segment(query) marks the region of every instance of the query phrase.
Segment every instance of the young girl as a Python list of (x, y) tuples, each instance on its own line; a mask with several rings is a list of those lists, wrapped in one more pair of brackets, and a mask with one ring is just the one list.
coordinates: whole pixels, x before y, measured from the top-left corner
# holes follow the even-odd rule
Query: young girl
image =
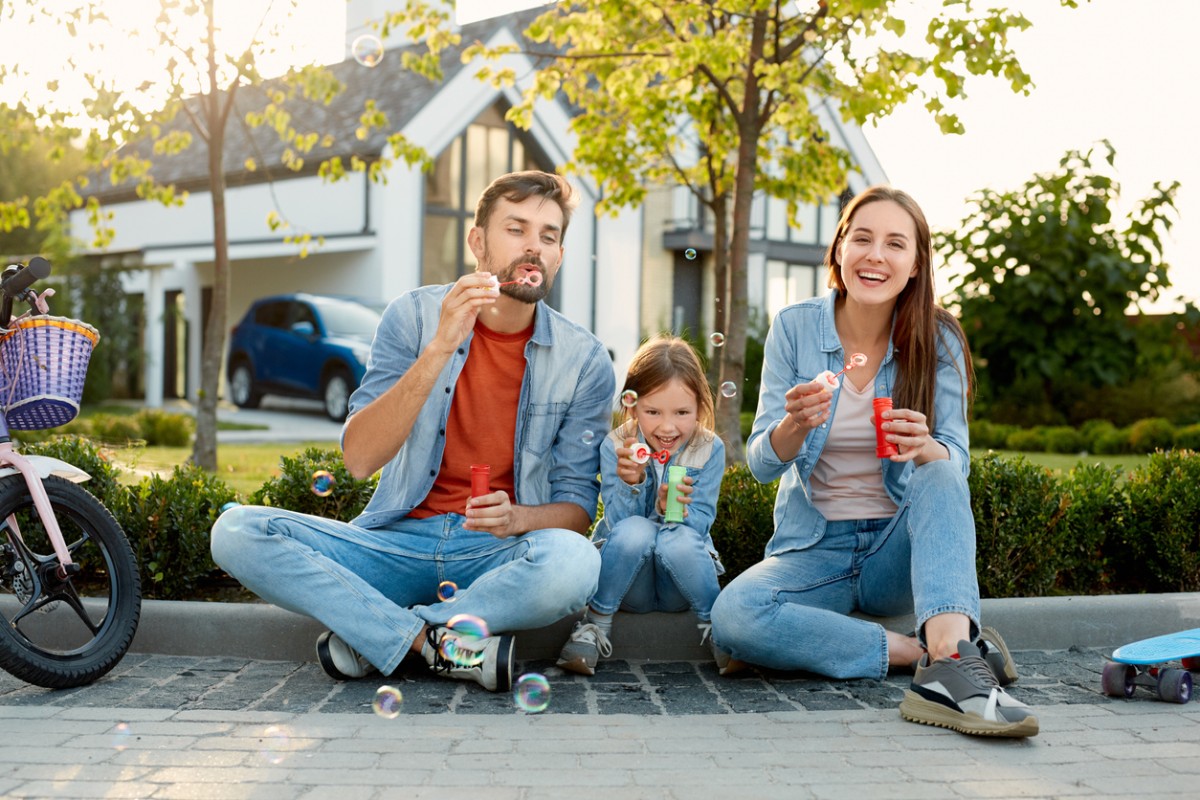
[[(713, 399), (699, 360), (688, 343), (676, 337), (660, 336), (645, 343), (633, 357), (622, 392), (624, 422), (607, 436), (601, 446), (601, 495), (605, 512), (592, 537), (601, 549), (602, 563), (598, 587), (581, 621), (577, 623), (557, 662), (564, 669), (591, 676), (600, 657), (611, 655), (610, 639), (614, 613), (619, 609), (636, 612), (693, 610), (701, 622), (702, 642), (709, 641), (710, 611), (719, 591), (718, 575), (724, 572), (710, 535), (725, 466), (724, 443), (713, 432)], [(666, 478), (669, 466), (684, 466), (688, 474), (678, 486), (685, 514), (683, 523), (664, 522), (668, 487)], [(726, 660), (713, 648), (720, 667)]]
[[(966, 477), (969, 467), (966, 411), (974, 376), (963, 332), (954, 317), (935, 305), (928, 224), (911, 196), (889, 187), (875, 186), (856, 197), (845, 207), (826, 257), (832, 293), (784, 308), (775, 318), (766, 341), (760, 402), (746, 452), (750, 470), (762, 483), (781, 478), (775, 506), (775, 530), (763, 561), (741, 574), (724, 589), (712, 612), (714, 639), (739, 659), (777, 669), (800, 669), (837, 678), (884, 678), (890, 665), (916, 666), (915, 677), (899, 709), (906, 719), (980, 735), (1027, 736), (1037, 733), (1038, 719), (999, 686), (1017, 677), (1000, 636), (980, 625), (974, 525)], [(915, 612), (917, 636), (904, 636), (849, 614), (856, 609), (881, 617)], [(837, 371), (854, 362), (837, 387), (814, 380), (826, 370)], [(877, 438), (872, 401), (877, 398), (891, 398)], [(894, 444), (890, 456), (880, 445)]]

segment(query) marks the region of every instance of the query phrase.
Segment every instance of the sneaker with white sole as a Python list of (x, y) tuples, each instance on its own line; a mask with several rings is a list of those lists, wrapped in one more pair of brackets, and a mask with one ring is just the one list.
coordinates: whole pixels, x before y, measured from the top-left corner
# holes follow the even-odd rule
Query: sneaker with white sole
[(697, 625), (701, 632), (701, 645), (708, 644), (720, 676), (727, 677), (742, 671), (749, 666), (746, 662), (736, 659), (727, 651), (718, 646), (712, 638), (711, 631), (711, 623), (701, 623)]
[(328, 675), (336, 680), (344, 681), (362, 678), (377, 671), (374, 666), (343, 640), (331, 631), (326, 631), (317, 638), (316, 651), (320, 665)]
[(976, 643), (982, 656), (992, 669), (1001, 687), (1007, 686), (1017, 681), (1019, 677), (1015, 663), (1002, 637), (994, 628), (983, 626)]
[(957, 656), (931, 662), (928, 655), (923, 656), (918, 665), (911, 685), (900, 705), (900, 714), (909, 721), (952, 729), (967, 734), (1003, 737), (1025, 737), (1037, 735), (1039, 728), (1038, 720), (1029, 707), (1011, 697), (1001, 688), (991, 667), (980, 653), (978, 645), (964, 640), (959, 643)]
[(576, 623), (568, 640), (564, 645), (557, 662), (557, 666), (569, 671), (593, 677), (599, 658), (611, 656), (612, 646), (608, 637), (600, 627), (593, 623), (582, 620)]
[(422, 654), (433, 673), (457, 679), (474, 681), (488, 691), (497, 692), (508, 692), (512, 687), (512, 676), (514, 661), (515, 637), (506, 634), (479, 638), (463, 636), (447, 627), (427, 628), (425, 645), (422, 649)]

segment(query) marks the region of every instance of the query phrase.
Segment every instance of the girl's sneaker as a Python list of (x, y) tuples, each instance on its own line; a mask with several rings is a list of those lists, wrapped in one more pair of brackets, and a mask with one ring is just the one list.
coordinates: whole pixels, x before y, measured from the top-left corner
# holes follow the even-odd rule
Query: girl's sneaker
[(900, 705), (900, 714), (909, 721), (949, 728), (967, 734), (1004, 737), (1024, 737), (1036, 735), (1039, 730), (1038, 720), (1029, 707), (1009, 696), (999, 684), (993, 669), (981, 655), (979, 645), (964, 640), (959, 643), (957, 656), (931, 662), (927, 653), (919, 662), (911, 686)]
[(595, 624), (581, 620), (576, 623), (568, 640), (561, 651), (557, 664), (561, 668), (587, 676), (593, 676), (600, 657), (609, 657), (612, 652), (612, 646), (608, 638), (601, 628)]

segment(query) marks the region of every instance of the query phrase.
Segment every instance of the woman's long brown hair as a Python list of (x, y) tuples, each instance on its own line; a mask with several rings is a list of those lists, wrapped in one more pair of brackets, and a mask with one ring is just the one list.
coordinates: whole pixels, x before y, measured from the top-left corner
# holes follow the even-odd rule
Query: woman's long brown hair
[(847, 291), (837, 259), (837, 251), (850, 226), (854, 213), (860, 208), (873, 202), (888, 201), (896, 203), (910, 215), (916, 228), (916, 275), (910, 280), (897, 299), (893, 337), (893, 355), (898, 365), (898, 378), (894, 394), (894, 407), (915, 410), (925, 415), (930, 431), (935, 425), (934, 401), (939, 343), (947, 330), (957, 339), (964, 355), (965, 376), (960, 370), (964, 383), (964, 399), (968, 405), (975, 392), (975, 376), (970, 352), (963, 329), (955, 317), (936, 304), (933, 281), (931, 236), (927, 220), (915, 200), (905, 192), (886, 185), (876, 185), (867, 189), (852, 199), (843, 210), (834, 239), (828, 249), (825, 262), (829, 272), (828, 285), (844, 295)]

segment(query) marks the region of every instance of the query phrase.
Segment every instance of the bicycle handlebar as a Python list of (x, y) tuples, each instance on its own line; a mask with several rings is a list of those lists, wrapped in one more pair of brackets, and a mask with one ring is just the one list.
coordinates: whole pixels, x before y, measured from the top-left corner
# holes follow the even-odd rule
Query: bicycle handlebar
[(19, 265), (16, 271), (6, 275), (0, 285), (0, 290), (7, 298), (19, 299), (33, 283), (49, 276), (51, 272), (51, 266), (50, 262), (39, 256), (31, 259), (28, 265), (21, 269)]

